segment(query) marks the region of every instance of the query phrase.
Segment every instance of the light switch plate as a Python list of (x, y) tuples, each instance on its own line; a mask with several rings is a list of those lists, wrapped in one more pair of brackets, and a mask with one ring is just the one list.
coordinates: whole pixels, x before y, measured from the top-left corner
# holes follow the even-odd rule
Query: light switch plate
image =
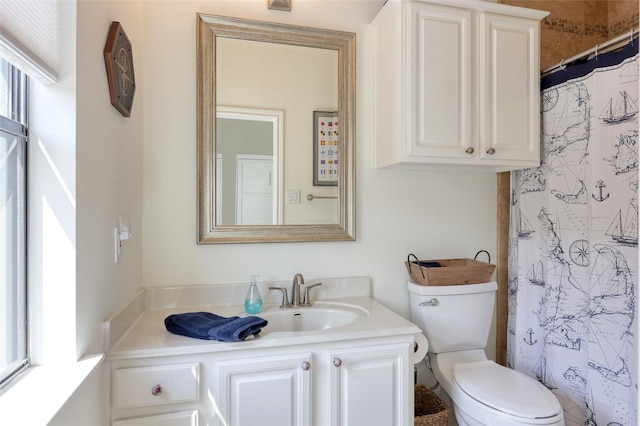
[(286, 203), (289, 204), (299, 204), (300, 202), (300, 190), (287, 190), (286, 193)]

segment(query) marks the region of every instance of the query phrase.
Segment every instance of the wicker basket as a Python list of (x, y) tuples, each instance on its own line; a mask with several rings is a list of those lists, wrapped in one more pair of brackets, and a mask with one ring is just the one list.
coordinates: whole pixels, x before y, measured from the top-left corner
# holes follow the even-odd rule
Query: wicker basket
[(419, 260), (414, 254), (409, 254), (405, 264), (411, 281), (418, 284), (429, 286), (468, 284), (484, 283), (490, 281), (495, 269), (495, 265), (467, 258), (455, 259)]
[(448, 426), (449, 409), (439, 396), (424, 385), (414, 385), (414, 399), (415, 403), (414, 407), (415, 411), (414, 418), (414, 426)]

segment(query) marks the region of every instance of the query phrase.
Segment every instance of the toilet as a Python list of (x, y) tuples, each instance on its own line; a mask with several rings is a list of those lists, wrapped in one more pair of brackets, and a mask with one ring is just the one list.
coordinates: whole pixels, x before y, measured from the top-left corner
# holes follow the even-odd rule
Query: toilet
[(485, 352), (494, 309), (497, 282), (442, 286), (425, 286), (408, 281), (412, 322), (420, 327), (427, 338), (430, 364), (434, 375), (453, 403), (453, 409), (458, 425), (564, 425), (562, 408), (556, 397), (543, 385), (527, 375), (500, 365), (488, 359)]

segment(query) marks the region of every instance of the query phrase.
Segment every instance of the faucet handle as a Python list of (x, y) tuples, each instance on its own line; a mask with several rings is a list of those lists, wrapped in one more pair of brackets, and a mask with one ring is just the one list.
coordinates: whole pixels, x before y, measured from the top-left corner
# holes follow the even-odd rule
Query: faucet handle
[(305, 286), (305, 288), (302, 306), (311, 306), (309, 291), (312, 288), (323, 285), (321, 284), (323, 283), (316, 283), (311, 285)]
[(284, 309), (292, 306), (288, 301), (288, 297), (287, 290), (286, 288), (278, 287), (269, 287), (269, 290), (278, 290), (282, 292), (282, 300), (281, 304), (278, 308)]

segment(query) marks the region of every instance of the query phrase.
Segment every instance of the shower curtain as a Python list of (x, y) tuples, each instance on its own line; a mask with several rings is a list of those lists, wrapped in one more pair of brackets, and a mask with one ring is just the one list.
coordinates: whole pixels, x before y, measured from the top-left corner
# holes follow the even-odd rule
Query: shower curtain
[(556, 395), (564, 410), (567, 425), (634, 426), (638, 424), (638, 298), (638, 117), (639, 75), (638, 42), (637, 37), (621, 51), (602, 54), (582, 64), (568, 67), (542, 79), (542, 114), (543, 161), (540, 167), (512, 172), (512, 187), (509, 262), (509, 285), (508, 366), (537, 379)]

